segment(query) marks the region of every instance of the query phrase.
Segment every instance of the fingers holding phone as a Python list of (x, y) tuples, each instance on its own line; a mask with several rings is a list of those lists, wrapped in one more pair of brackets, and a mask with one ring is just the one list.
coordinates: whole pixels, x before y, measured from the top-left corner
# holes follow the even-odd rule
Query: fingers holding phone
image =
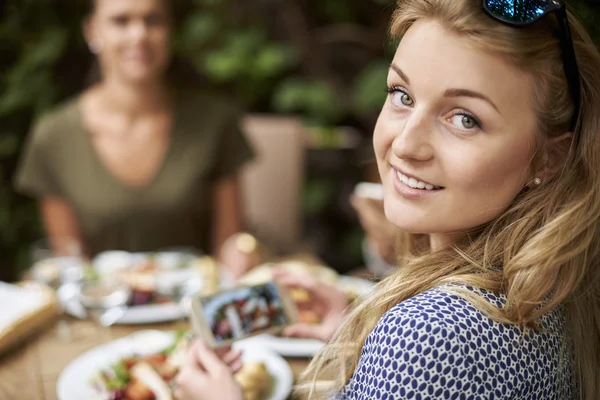
[(328, 341), (338, 328), (340, 326), (349, 304), (349, 299), (347, 293), (335, 286), (323, 283), (312, 277), (303, 275), (296, 275), (284, 270), (274, 269), (273, 273), (275, 278), (280, 284), (293, 290), (304, 290), (307, 294), (307, 298), (305, 302), (309, 308), (317, 314), (318, 318), (318, 323), (314, 324), (300, 322), (287, 327), (283, 331), (284, 336), (309, 338)]
[(176, 380), (177, 385), (174, 391), (175, 397), (180, 400), (205, 400), (218, 398), (225, 400), (243, 400), (244, 396), (242, 389), (235, 379), (233, 374), (241, 368), (241, 353), (233, 352), (229, 349), (221, 349), (222, 357), (217, 352), (211, 349), (201, 340), (196, 340), (189, 349), (186, 360), (182, 367)]

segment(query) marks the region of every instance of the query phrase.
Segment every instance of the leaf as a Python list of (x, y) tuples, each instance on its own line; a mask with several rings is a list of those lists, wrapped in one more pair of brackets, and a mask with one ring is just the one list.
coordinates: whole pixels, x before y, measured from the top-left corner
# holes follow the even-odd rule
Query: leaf
[(225, 46), (229, 52), (245, 56), (253, 57), (256, 53), (255, 52), (263, 47), (267, 42), (267, 35), (263, 28), (254, 27), (243, 31), (231, 33)]
[(284, 81), (279, 87), (274, 94), (272, 102), (273, 108), (277, 111), (285, 113), (294, 111), (300, 109), (304, 103), (305, 93), (308, 85), (307, 81), (297, 78), (291, 78)]
[(260, 79), (277, 76), (285, 70), (293, 65), (296, 59), (292, 51), (286, 46), (275, 44), (270, 45), (266, 45), (259, 51), (254, 60), (253, 76)]
[(218, 82), (225, 82), (232, 81), (241, 75), (243, 66), (243, 59), (225, 50), (221, 50), (219, 51), (214, 51), (207, 54), (201, 62), (203, 70), (212, 78)]
[(278, 111), (287, 113), (301, 111), (305, 113), (307, 118), (313, 122), (320, 125), (329, 125), (335, 123), (345, 111), (341, 102), (337, 97), (337, 95), (326, 82), (304, 80), (294, 78), (283, 82), (274, 95), (273, 100), (273, 107)]
[(378, 111), (382, 106), (386, 97), (385, 87), (389, 68), (387, 63), (382, 60), (379, 60), (367, 66), (358, 77), (354, 85), (353, 97), (353, 101), (359, 109), (370, 111)]
[(67, 32), (64, 28), (56, 27), (51, 27), (40, 39), (40, 40), (33, 48), (26, 51), (26, 62), (31, 63), (31, 67), (37, 67), (51, 64), (57, 61), (59, 57), (63, 54), (67, 40)]
[(0, 115), (6, 115), (22, 107), (28, 106), (32, 106), (37, 115), (52, 104), (55, 92), (51, 72), (47, 67), (36, 74), (24, 76), (14, 80), (9, 80), (9, 85), (3, 96), (0, 99)]
[(217, 33), (220, 26), (219, 22), (214, 15), (204, 12), (197, 12), (188, 18), (182, 30), (182, 38), (183, 46), (186, 51), (193, 51), (193, 50), (203, 46), (210, 41), (211, 38)]

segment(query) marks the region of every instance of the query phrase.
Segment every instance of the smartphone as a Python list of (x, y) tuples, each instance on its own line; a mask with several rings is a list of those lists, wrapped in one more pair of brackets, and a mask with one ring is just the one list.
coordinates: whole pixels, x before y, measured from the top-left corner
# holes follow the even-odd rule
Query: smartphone
[(209, 347), (216, 348), (227, 346), (238, 340), (246, 338), (263, 333), (277, 334), (285, 327), (296, 323), (299, 319), (297, 306), (290, 296), (286, 289), (273, 281), (254, 285), (237, 287), (207, 296), (197, 295), (192, 299), (191, 308), (191, 322), (194, 333), (203, 339)]
[(381, 184), (366, 182), (360, 182), (355, 186), (354, 193), (355, 196), (377, 200), (383, 200), (383, 185)]

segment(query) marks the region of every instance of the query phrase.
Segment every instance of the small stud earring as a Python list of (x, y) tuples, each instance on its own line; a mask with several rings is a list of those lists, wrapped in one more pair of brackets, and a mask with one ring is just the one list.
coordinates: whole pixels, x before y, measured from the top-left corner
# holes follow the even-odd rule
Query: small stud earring
[(537, 186), (541, 185), (542, 182), (540, 178), (538, 177), (536, 177), (533, 181), (533, 183)]
[(93, 40), (88, 43), (88, 47), (90, 51), (94, 54), (98, 54), (102, 49), (103, 46), (101, 42)]

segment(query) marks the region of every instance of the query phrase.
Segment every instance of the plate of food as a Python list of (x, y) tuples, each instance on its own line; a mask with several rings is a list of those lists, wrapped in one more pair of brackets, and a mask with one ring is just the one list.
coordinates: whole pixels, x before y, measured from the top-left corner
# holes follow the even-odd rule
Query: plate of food
[[(273, 279), (272, 268), (276, 267), (299, 275), (310, 276), (328, 284), (336, 286), (346, 292), (350, 301), (353, 301), (359, 297), (369, 295), (375, 286), (374, 282), (355, 277), (341, 275), (331, 268), (326, 266), (305, 263), (300, 261), (287, 261), (280, 263), (266, 264), (256, 267), (238, 281), (243, 284), (255, 284), (268, 281)], [(310, 339), (294, 338), (289, 338), (264, 334), (246, 340), (253, 342), (255, 346), (267, 348), (283, 356), (290, 357), (312, 357), (326, 344), (322, 341)], [(293, 289), (290, 294), (298, 307), (300, 321), (306, 323), (319, 323), (319, 317), (310, 307), (310, 294), (303, 289)]]
[[(86, 269), (85, 279), (116, 279), (126, 284), (131, 289), (131, 295), (123, 315), (116, 323), (121, 324), (138, 324), (166, 322), (184, 318), (188, 312), (177, 302), (173, 301), (173, 296), (166, 295), (179, 285), (185, 283), (189, 292), (208, 291), (215, 290), (225, 278), (217, 276), (217, 267), (215, 261), (210, 257), (180, 252), (132, 253), (121, 251), (109, 251), (100, 254), (93, 259), (90, 268)], [(86, 314), (76, 302), (63, 300), (65, 311), (72, 316), (83, 318)]]
[[(57, 383), (57, 395), (59, 400), (79, 400), (83, 399), (106, 400), (173, 400), (172, 388), (174, 379), (183, 361), (188, 343), (185, 334), (150, 330), (136, 332), (131, 335), (105, 344), (88, 351), (74, 360), (62, 371)], [(293, 374), (288, 364), (282, 357), (271, 351), (250, 346), (248, 342), (240, 341), (234, 347), (243, 349), (243, 368), (234, 376), (242, 388), (246, 399), (253, 400), (285, 400), (291, 392), (293, 385)]]

